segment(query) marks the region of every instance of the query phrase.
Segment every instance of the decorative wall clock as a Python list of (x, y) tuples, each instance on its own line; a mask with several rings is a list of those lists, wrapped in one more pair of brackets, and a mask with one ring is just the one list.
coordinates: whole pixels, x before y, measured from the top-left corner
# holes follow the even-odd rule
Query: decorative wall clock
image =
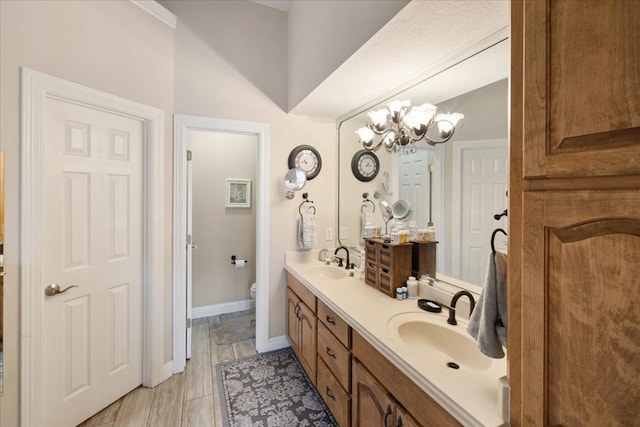
[(299, 145), (290, 152), (288, 159), (288, 166), (290, 169), (295, 168), (301, 169), (305, 174), (308, 180), (315, 178), (319, 173), (322, 166), (322, 161), (319, 152), (313, 147), (309, 145)]
[(357, 179), (363, 182), (368, 182), (374, 179), (378, 174), (380, 167), (379, 160), (375, 154), (368, 150), (361, 150), (356, 152), (352, 159), (351, 168), (354, 175)]

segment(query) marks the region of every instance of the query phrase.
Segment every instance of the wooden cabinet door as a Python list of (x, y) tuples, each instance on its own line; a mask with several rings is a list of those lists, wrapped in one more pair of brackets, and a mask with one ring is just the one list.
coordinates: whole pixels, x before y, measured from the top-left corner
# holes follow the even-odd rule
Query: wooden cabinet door
[(523, 207), (526, 217), (523, 229), (524, 238), (522, 260), (522, 354), (527, 355), (523, 363), (523, 386), (522, 405), (524, 424), (539, 426), (553, 425), (576, 426), (636, 426), (640, 417), (640, 189), (634, 190), (595, 190), (552, 192), (524, 192)]
[(296, 294), (289, 288), (287, 288), (287, 336), (293, 350), (298, 355), (299, 337), (300, 333), (299, 328), (299, 321), (297, 313), (300, 301)]
[(352, 365), (352, 427), (390, 427), (393, 420), (393, 411), (394, 403), (384, 387), (355, 359)]
[(638, 173), (640, 169), (640, 56), (638, 42), (640, 38), (640, 1), (608, 0), (546, 0), (548, 1), (524, 1), (524, 115), (524, 178), (583, 177), (609, 176), (620, 174)]
[(393, 427), (421, 427), (414, 418), (401, 406), (397, 404), (396, 408), (395, 417), (396, 422)]
[(298, 356), (301, 363), (308, 375), (314, 385), (316, 384), (316, 353), (317, 347), (316, 342), (317, 320), (315, 315), (304, 303), (300, 302), (298, 313), (299, 323), (299, 337)]

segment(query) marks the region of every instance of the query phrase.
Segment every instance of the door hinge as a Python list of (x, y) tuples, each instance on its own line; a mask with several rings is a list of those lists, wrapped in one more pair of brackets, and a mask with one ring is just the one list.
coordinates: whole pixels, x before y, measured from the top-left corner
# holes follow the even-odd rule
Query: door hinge
[(192, 325), (192, 320), (191, 318), (187, 318), (186, 321), (187, 329), (191, 329)]
[(192, 161), (192, 152), (191, 150), (187, 150), (187, 161)]
[(186, 237), (186, 243), (187, 245), (191, 245), (192, 243), (192, 235), (188, 234)]

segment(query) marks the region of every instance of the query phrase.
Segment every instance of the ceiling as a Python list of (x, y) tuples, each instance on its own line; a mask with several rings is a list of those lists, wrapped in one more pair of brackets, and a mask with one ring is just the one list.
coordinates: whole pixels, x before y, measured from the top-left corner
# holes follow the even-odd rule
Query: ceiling
[(253, 3), (258, 3), (260, 4), (287, 12), (289, 10), (290, 6), (290, 5), (293, 0), (249, 0), (255, 2)]
[[(447, 78), (447, 69), (468, 57), (508, 37), (509, 13), (509, 2), (503, 0), (493, 1), (476, 0), (472, 1), (413, 0), (394, 17), (355, 53), (290, 111), (295, 114), (336, 118), (342, 117), (367, 105), (383, 99), (432, 75), (439, 75), (438, 99), (431, 98), (434, 103), (460, 95), (460, 78)], [(470, 90), (507, 77), (508, 73), (508, 49), (501, 49), (493, 52), (494, 60), (483, 61), (484, 69), (470, 69), (468, 78), (476, 80)], [(463, 86), (469, 88), (469, 82), (465, 81)]]

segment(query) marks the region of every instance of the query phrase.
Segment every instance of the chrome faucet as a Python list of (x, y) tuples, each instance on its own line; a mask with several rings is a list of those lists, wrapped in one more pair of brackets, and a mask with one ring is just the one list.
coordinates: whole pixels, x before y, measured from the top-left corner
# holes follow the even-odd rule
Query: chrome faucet
[(449, 309), (449, 316), (446, 322), (451, 325), (458, 325), (455, 316), (455, 308), (459, 298), (463, 296), (468, 296), (470, 303), (470, 309), (469, 313), (471, 314), (475, 306), (475, 301), (473, 295), (469, 292), (464, 290), (460, 290), (453, 296), (450, 304), (447, 308)]
[[(346, 254), (346, 264), (345, 269), (349, 269), (353, 268), (350, 263), (350, 257), (348, 249), (344, 246), (340, 246), (334, 251), (334, 255), (338, 255), (337, 254), (340, 249), (344, 249), (344, 250)], [(343, 266), (341, 257), (338, 266), (341, 267)]]

